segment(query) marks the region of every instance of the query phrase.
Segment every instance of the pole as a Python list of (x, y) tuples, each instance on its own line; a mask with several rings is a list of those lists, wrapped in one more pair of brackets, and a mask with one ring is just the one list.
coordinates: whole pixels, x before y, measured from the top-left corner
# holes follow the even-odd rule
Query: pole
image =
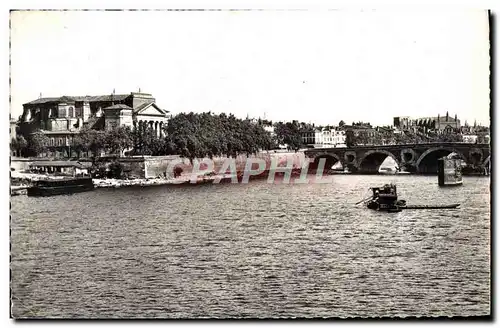
[(357, 205), (371, 198), (373, 196), (370, 196), (356, 203), (355, 205)]

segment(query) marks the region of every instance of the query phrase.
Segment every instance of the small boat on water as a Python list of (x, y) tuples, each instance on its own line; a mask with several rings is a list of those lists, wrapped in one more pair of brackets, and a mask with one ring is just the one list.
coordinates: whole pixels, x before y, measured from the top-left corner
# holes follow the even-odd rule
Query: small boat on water
[(13, 196), (23, 195), (27, 193), (27, 190), (28, 186), (11, 186), (10, 189), (10, 195)]
[(396, 171), (389, 167), (384, 167), (379, 169), (378, 173), (384, 175), (392, 175), (396, 174)]
[(460, 206), (460, 204), (436, 205), (407, 205), (405, 200), (398, 200), (397, 191), (396, 185), (392, 184), (387, 184), (382, 187), (374, 187), (370, 188), (373, 194), (368, 201), (364, 200), (367, 208), (379, 211), (394, 212), (399, 212), (405, 209), (452, 209), (456, 208)]
[(77, 193), (81, 192), (90, 191), (94, 189), (92, 178), (88, 177), (70, 177), (72, 178), (52, 179), (48, 179), (36, 181), (33, 185), (27, 189), (27, 195), (31, 197), (48, 196)]
[(399, 175), (408, 175), (412, 173), (405, 171), (404, 171), (398, 171), (394, 174)]

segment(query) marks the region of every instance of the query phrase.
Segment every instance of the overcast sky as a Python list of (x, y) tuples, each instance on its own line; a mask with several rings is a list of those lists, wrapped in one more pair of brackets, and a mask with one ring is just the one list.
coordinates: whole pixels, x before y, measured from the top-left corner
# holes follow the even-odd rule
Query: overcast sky
[(322, 11), (124, 12), (75, 11), (69, 12), (12, 12), (11, 17), (11, 77), (12, 115), (17, 118), (22, 113), (22, 104), (43, 96), (110, 94), (115, 89), (117, 94), (140, 90), (155, 95), (159, 106), (174, 113), (185, 111), (231, 112), (238, 116), (265, 117), (274, 120), (297, 120), (325, 124), (337, 124), (341, 119), (347, 122), (362, 120), (378, 125), (392, 124), (392, 116), (433, 116), (456, 113), (464, 121), (489, 124), (489, 29), (486, 11), (432, 11)]

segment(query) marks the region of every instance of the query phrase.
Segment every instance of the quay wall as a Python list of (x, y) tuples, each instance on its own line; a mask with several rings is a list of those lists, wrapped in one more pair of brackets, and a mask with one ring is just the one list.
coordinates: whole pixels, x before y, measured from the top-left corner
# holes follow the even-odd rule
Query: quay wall
[[(168, 177), (173, 174), (173, 167), (178, 167), (182, 169), (183, 175), (190, 174), (193, 172), (193, 166), (189, 159), (183, 159), (178, 156), (159, 156), (155, 157), (144, 158), (144, 178), (154, 178), (166, 175)], [(269, 170), (273, 157), (282, 166), (286, 165), (288, 160), (292, 163), (294, 168), (300, 168), (305, 157), (303, 152), (291, 153), (293, 152), (282, 153), (266, 152), (262, 152), (248, 157), (245, 155), (239, 155), (234, 159), (237, 172), (243, 172), (247, 162), (247, 158), (256, 158), (263, 159), (266, 163), (266, 170)], [(227, 157), (214, 157), (212, 160), (214, 166), (213, 170), (218, 173), (222, 173), (221, 169)], [(198, 161), (208, 161), (211, 159), (205, 158), (207, 159), (198, 159)], [(200, 164), (202, 170), (206, 168), (204, 163)]]
[[(193, 166), (190, 160), (176, 155), (169, 156), (122, 157), (117, 160), (124, 165), (124, 171), (129, 178), (144, 178), (173, 177), (173, 167), (180, 167), (183, 171), (183, 175), (191, 174), (193, 170)], [(268, 151), (255, 154), (248, 157), (245, 155), (240, 155), (234, 158), (237, 172), (243, 172), (245, 168), (247, 158), (258, 158), (263, 159), (266, 163), (266, 170), (269, 170), (273, 157), (280, 166), (285, 166), (288, 161), (292, 162), (294, 168), (300, 168), (305, 158), (304, 152), (295, 152)], [(10, 167), (16, 171), (24, 171), (28, 170), (30, 165), (37, 161), (48, 161), (52, 158), (16, 158), (12, 157)], [(227, 157), (214, 157), (212, 160), (214, 164), (214, 171), (219, 173), (222, 166)], [(82, 163), (90, 163), (91, 159), (79, 159), (78, 161)], [(208, 159), (198, 159), (199, 161), (210, 160)], [(201, 168), (204, 169), (203, 163)]]

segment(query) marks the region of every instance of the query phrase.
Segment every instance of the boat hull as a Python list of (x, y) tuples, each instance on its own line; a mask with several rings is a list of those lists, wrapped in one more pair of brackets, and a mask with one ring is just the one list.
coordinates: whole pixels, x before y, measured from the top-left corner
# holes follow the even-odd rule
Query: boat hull
[(441, 187), (450, 187), (461, 186), (463, 185), (463, 181), (461, 180), (459, 181), (449, 182), (445, 182), (441, 184), (438, 185)]
[(35, 185), (27, 189), (27, 195), (31, 197), (39, 197), (59, 195), (67, 194), (71, 194), (90, 191), (94, 190), (94, 185), (91, 179), (71, 179), (69, 180), (56, 180), (40, 181)]

